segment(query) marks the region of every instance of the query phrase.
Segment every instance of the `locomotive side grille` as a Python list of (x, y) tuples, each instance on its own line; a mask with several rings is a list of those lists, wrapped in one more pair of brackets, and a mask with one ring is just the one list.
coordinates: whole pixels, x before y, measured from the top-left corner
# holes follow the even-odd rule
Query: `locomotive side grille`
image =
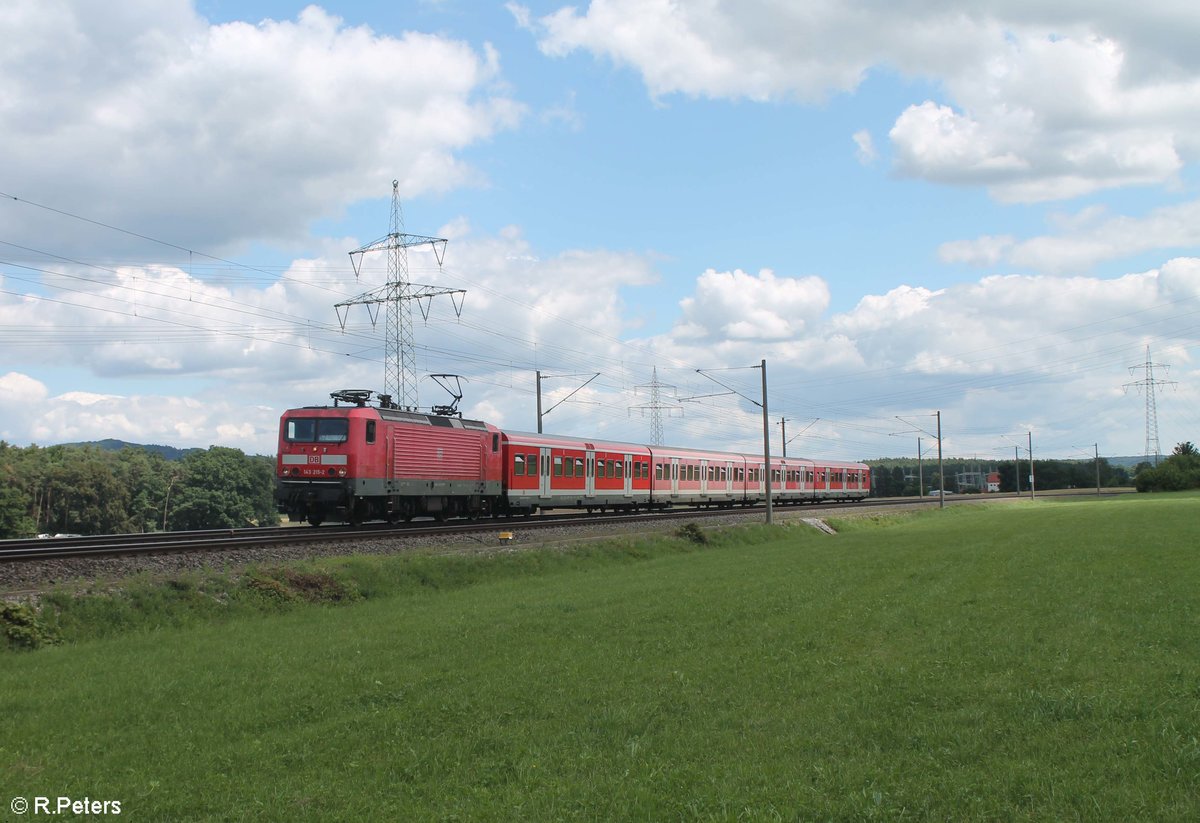
[(440, 479), (479, 479), (483, 473), (481, 440), (478, 435), (452, 430), (438, 432), (437, 436), (432, 436), (429, 428), (398, 426), (393, 429), (394, 445), (392, 475), (395, 479), (417, 478)]

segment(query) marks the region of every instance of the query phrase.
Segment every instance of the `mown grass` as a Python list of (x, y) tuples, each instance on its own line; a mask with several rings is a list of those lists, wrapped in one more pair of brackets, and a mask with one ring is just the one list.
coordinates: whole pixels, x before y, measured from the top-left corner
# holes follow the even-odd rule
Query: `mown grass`
[(958, 507), (905, 517), (845, 518), (834, 538), (804, 528), (750, 529), (717, 536), (702, 548), (691, 542), (476, 560), (422, 558), (422, 577), (378, 557), (319, 566), (334, 580), (358, 582), (350, 605), (283, 605), (278, 615), (241, 614), (0, 657), (0, 795), (118, 798), (131, 819), (843, 820), (1190, 820), (1200, 816), (1200, 606), (1195, 496)]

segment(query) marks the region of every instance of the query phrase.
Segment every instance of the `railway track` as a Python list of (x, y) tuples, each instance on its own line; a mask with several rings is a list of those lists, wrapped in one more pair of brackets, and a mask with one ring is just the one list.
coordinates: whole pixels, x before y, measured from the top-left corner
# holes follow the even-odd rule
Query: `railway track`
[[(593, 527), (640, 522), (648, 525), (681, 519), (714, 518), (736, 514), (763, 513), (764, 506), (714, 509), (683, 508), (633, 514), (585, 514), (580, 512), (445, 523), (419, 521), (398, 526), (382, 523), (357, 526), (324, 526), (316, 528), (301, 526), (251, 528), (119, 535), (11, 540), (0, 541), (0, 563), (68, 558), (143, 555), (184, 552), (206, 552), (314, 542), (339, 542), (381, 538), (462, 535), (519, 530), (525, 532), (557, 527)], [(921, 498), (879, 498), (850, 503), (774, 506), (779, 514), (843, 511), (873, 507), (937, 506), (937, 497)], [(1009, 495), (947, 496), (947, 503), (958, 504), (1013, 497)]]
[[(657, 512), (594, 514), (574, 513), (442, 523), (420, 521), (397, 526), (382, 523), (357, 526), (325, 526), (319, 527), (291, 526), (96, 536), (80, 536), (0, 541), (0, 562), (165, 553), (214, 551), (311, 542), (335, 542), (396, 537), (436, 536), (519, 530), (525, 532), (557, 527), (593, 527), (634, 522), (665, 522), (683, 518), (716, 517), (733, 513), (752, 513), (764, 511), (762, 507), (736, 507), (723, 509), (673, 509)], [(798, 511), (801, 507), (789, 506), (785, 510)]]

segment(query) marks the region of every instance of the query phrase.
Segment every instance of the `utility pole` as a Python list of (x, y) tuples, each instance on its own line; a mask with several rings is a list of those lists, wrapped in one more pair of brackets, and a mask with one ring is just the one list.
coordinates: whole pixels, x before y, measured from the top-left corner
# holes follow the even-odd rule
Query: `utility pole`
[(1035, 489), (1036, 485), (1035, 480), (1035, 475), (1034, 458), (1032, 450), (1032, 444), (1031, 431), (1027, 431), (1028, 443), (1028, 448), (1030, 468), (1030, 475), (1029, 479), (1030, 483), (1030, 494), (1031, 500), (1035, 498)]
[(787, 458), (787, 444), (800, 437), (817, 422), (822, 418), (817, 417), (813, 419), (798, 432), (791, 437), (790, 439), (786, 437), (786, 426), (787, 418), (781, 418), (779, 424), (783, 427), (782, 448), (782, 457)]
[(766, 360), (762, 359), (759, 366), (741, 367), (730, 367), (737, 369), (761, 368), (761, 402), (750, 398), (708, 374), (702, 368), (695, 371), (726, 389), (726, 392), (713, 395), (702, 395), (681, 399), (686, 400), (697, 400), (707, 397), (724, 396), (730, 394), (739, 396), (762, 409), (763, 446), (764, 462), (764, 478), (766, 493), (766, 524), (771, 526), (773, 518), (772, 511), (770, 448), (770, 424), (767, 399), (767, 375)]
[(923, 484), (923, 473), (922, 450), (922, 439), (918, 435), (918, 497), (924, 497)]
[(781, 418), (778, 425), (781, 425), (781, 434), (782, 456), (785, 460), (787, 456), (786, 445), (787, 447), (786, 426), (787, 418)]
[[(939, 498), (939, 508), (945, 508), (945, 483), (942, 445), (941, 416), (940, 409), (933, 414), (921, 416), (934, 416), (936, 420), (936, 435), (933, 435), (905, 418), (897, 415), (897, 419), (913, 427), (913, 431), (908, 433), (923, 432), (927, 435), (936, 436), (938, 448)], [(918, 436), (918, 458), (919, 486), (923, 487), (922, 450), (921, 438)]]
[(350, 305), (366, 305), (374, 329), (378, 318), (379, 304), (386, 305), (385, 342), (385, 405), (416, 411), (418, 401), (411, 303), (416, 300), (423, 316), (427, 321), (432, 297), (450, 294), (456, 315), (460, 315), (466, 290), (442, 288), (411, 283), (409, 279), (408, 248), (426, 245), (431, 246), (440, 268), (448, 240), (442, 238), (405, 234), (397, 180), (393, 180), (390, 233), (349, 253), (356, 278), (361, 276), (361, 257), (368, 252), (384, 251), (388, 253), (388, 280), (383, 286), (334, 305), (344, 332)]
[(543, 375), (539, 369), (536, 373), (537, 415), (537, 433), (542, 434), (542, 419), (552, 411), (598, 377), (601, 373), (592, 373), (588, 379), (565, 397), (543, 412), (542, 407), (542, 395), (541, 388), (543, 380), (584, 376), (578, 374), (556, 375)]
[(936, 411), (937, 423), (938, 459), (940, 493), (939, 494), (939, 508), (944, 509), (945, 503), (945, 492), (944, 473), (942, 443), (941, 421), (940, 410)]
[[(1148, 460), (1153, 454), (1154, 464), (1157, 468), (1161, 454), (1157, 418), (1155, 388), (1161, 385), (1175, 385), (1175, 381), (1157, 380), (1154, 375), (1154, 369), (1156, 365), (1151, 359), (1149, 346), (1147, 346), (1145, 363), (1128, 367), (1131, 374), (1137, 369), (1144, 368), (1145, 377), (1141, 380), (1123, 385), (1126, 390), (1132, 386), (1140, 389), (1145, 388), (1145, 411), (1146, 421), (1145, 454)], [(1162, 364), (1157, 364), (1162, 370), (1168, 370), (1171, 366)]]
[(1016, 493), (1019, 497), (1021, 493), (1020, 484), (1020, 469), (1019, 450), (1019, 446), (1014, 445), (1015, 478), (1016, 488)]
[(766, 523), (769, 527), (772, 523), (772, 497), (769, 437), (769, 425), (767, 387), (767, 367), (765, 357), (761, 362), (760, 366), (762, 374), (762, 397), (764, 461), (766, 473)]
[(1095, 456), (1095, 466), (1096, 482), (1097, 496), (1099, 497), (1101, 494), (1100, 466), (1098, 450), (1098, 443), (1094, 444)]

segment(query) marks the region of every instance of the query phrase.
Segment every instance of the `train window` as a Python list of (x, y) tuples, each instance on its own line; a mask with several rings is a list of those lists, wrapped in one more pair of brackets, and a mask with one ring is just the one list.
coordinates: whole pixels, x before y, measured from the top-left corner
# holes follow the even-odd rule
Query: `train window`
[(317, 427), (317, 442), (345, 442), (348, 437), (349, 421), (345, 418), (329, 418), (318, 420)]
[(285, 424), (285, 440), (292, 442), (313, 442), (315, 439), (316, 420), (304, 418), (288, 418)]
[(311, 442), (336, 443), (345, 442), (348, 437), (349, 421), (345, 418), (288, 418), (285, 425), (285, 440), (289, 442)]
[(517, 453), (514, 457), (514, 476), (525, 476), (525, 456)]
[(575, 458), (574, 463), (575, 461), (576, 476), (580, 477), (584, 477), (584, 462), (583, 458)]
[(376, 439), (376, 421), (372, 420), (367, 421), (366, 430), (366, 443), (371, 444), (375, 443)]
[(492, 439), (492, 452), (496, 454), (499, 450), (499, 434), (493, 434)]
[(554, 456), (553, 460), (554, 470), (554, 476), (559, 477), (563, 476), (563, 461), (561, 456)]
[(664, 466), (660, 463), (655, 463), (655, 479), (660, 481), (664, 479)]
[(618, 479), (623, 479), (624, 474), (623, 469), (624, 467), (622, 462), (618, 460), (614, 461), (615, 467), (615, 477)]
[(574, 477), (574, 461), (568, 456), (564, 461), (564, 471), (563, 473), (565, 477)]

